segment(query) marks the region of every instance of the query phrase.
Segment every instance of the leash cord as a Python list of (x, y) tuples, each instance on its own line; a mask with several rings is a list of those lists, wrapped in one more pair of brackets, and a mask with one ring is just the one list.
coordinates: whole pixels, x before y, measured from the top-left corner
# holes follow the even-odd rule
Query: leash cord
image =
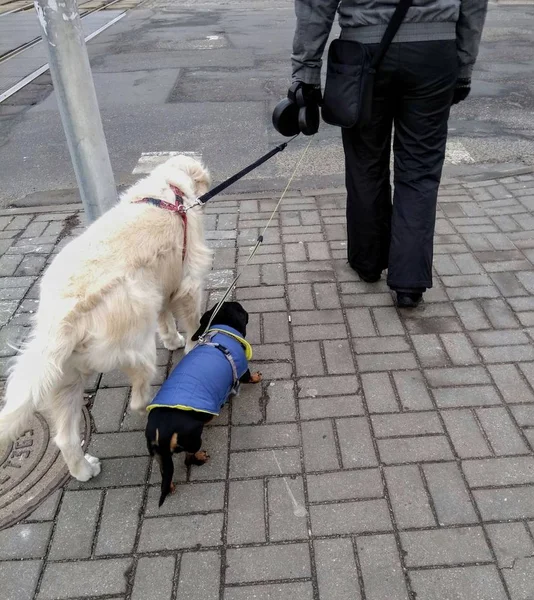
[(243, 271), (248, 265), (257, 252), (264, 240), (264, 236), (267, 230), (275, 216), (290, 186), (294, 179), (296, 174), (310, 147), (313, 137), (312, 135), (307, 145), (301, 155), (276, 205), (273, 210), (267, 223), (258, 237), (256, 243), (251, 250), (245, 264), (238, 270), (236, 275), (215, 307), (203, 335), (198, 338), (202, 342), (205, 334), (208, 332), (217, 314), (237, 283)]
[(263, 164), (278, 153), (283, 151), (288, 145), (297, 138), (299, 134), (297, 134), (287, 141), (277, 146), (261, 157), (257, 160), (229, 178), (219, 184), (206, 193), (196, 199), (196, 201), (185, 209), (186, 211), (196, 206), (202, 205), (212, 198), (220, 193), (240, 179)]

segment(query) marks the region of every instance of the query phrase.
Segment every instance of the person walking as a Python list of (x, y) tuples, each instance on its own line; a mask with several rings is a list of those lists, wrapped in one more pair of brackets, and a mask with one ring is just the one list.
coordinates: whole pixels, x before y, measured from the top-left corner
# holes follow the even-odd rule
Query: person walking
[[(379, 280), (383, 270), (388, 269), (387, 284), (396, 292), (397, 306), (405, 308), (416, 307), (427, 289), (432, 287), (433, 242), (438, 192), (445, 155), (450, 106), (466, 99), (471, 90), (471, 73), (476, 60), (489, 0), (325, 0), (295, 0), (296, 28), (293, 45), (292, 64), (293, 96), (300, 90), (303, 105), (320, 102), (322, 56), (337, 10), (341, 29), (340, 40), (361, 43), (370, 56), (377, 53), (387, 27), (400, 3), (404, 5), (404, 13), (396, 34), (376, 69), (366, 121), (341, 129), (346, 165), (348, 262), (362, 280), (371, 283)], [(393, 203), (390, 179), (390, 157), (393, 136), (394, 182)], [(337, 75), (352, 71), (342, 64), (335, 69)]]

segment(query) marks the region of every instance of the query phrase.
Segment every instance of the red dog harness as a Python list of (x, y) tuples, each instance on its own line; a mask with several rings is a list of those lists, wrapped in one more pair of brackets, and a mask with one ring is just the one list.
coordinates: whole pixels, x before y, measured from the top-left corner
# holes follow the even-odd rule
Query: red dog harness
[(184, 227), (184, 236), (182, 258), (183, 262), (185, 260), (187, 245), (187, 215), (183, 201), (184, 195), (175, 185), (169, 185), (175, 196), (176, 204), (169, 203), (160, 199), (150, 198), (143, 198), (135, 203), (145, 203), (150, 204), (156, 207), (171, 211), (181, 215)]

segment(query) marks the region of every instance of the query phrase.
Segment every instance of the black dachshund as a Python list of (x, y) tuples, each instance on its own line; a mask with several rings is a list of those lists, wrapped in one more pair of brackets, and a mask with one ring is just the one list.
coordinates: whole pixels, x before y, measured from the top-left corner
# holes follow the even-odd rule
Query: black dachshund
[(179, 362), (147, 409), (149, 413), (146, 434), (148, 452), (158, 460), (162, 477), (160, 507), (168, 494), (175, 490), (172, 481), (174, 470), (172, 453), (185, 452), (185, 465), (203, 465), (210, 457), (201, 447), (203, 426), (218, 415), (230, 395), (237, 393), (240, 383), (259, 383), (262, 378), (260, 373), (251, 374), (247, 364), (253, 353), (245, 338), (248, 314), (239, 302), (224, 302), (213, 323), (206, 332), (214, 308), (202, 315), (199, 328), (192, 338), (193, 342), (200, 340), (197, 346)]

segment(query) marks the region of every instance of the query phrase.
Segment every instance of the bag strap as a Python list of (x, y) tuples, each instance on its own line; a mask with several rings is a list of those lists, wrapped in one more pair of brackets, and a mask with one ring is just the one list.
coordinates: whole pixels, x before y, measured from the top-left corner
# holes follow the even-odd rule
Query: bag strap
[(400, 0), (387, 27), (377, 50), (373, 56), (371, 62), (371, 68), (376, 69), (383, 59), (385, 54), (403, 21), (407, 12), (413, 3), (413, 0)]

